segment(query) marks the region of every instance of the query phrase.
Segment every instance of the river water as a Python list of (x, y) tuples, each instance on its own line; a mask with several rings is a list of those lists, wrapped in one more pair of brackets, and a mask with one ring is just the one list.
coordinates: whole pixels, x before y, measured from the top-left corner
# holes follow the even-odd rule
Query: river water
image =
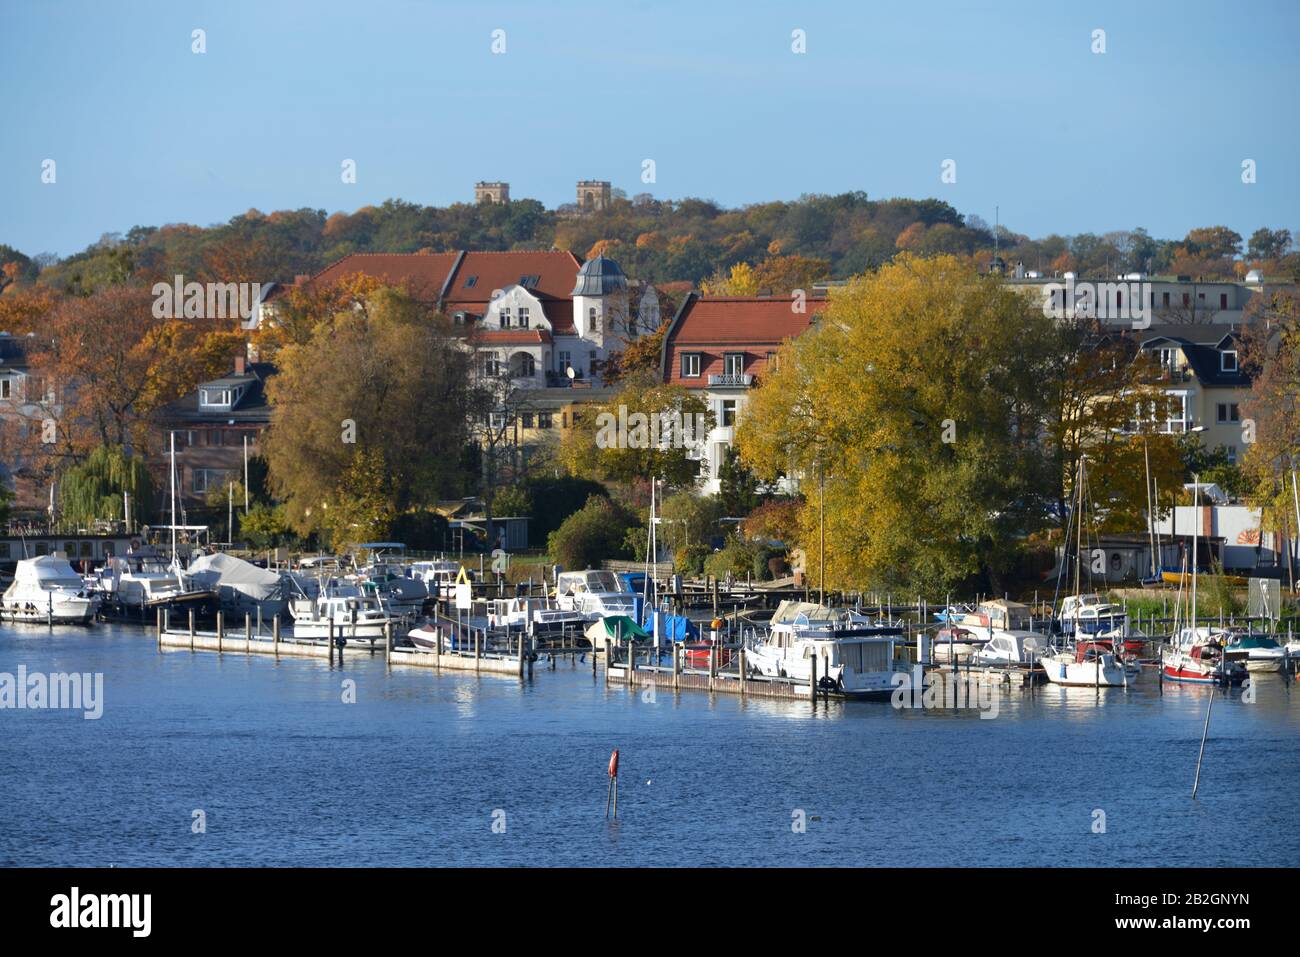
[[(355, 654), (338, 670), (326, 662), (157, 650), (150, 631), (102, 624), (91, 629), (0, 626), (0, 673), (102, 673), (102, 717), (88, 721), (79, 710), (0, 709), (0, 865), (185, 865), (862, 865), (1300, 866), (1300, 692), (1279, 677), (1260, 677), (1253, 702), (1220, 691), (1215, 698), (1198, 799), (1189, 799), (1210, 689), (1165, 684), (1161, 693), (1152, 673), (1128, 691), (1047, 688), (999, 692), (997, 718), (981, 719), (975, 710), (898, 710), (886, 702), (785, 701), (606, 688), (587, 663), (538, 668), (532, 681), (385, 667), (381, 655)], [(607, 762), (614, 747), (621, 753), (619, 820), (606, 822)]]

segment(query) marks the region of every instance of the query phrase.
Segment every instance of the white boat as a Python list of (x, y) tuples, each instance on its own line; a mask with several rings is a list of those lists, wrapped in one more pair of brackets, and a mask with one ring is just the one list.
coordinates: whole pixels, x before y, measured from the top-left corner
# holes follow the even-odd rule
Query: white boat
[(1041, 656), (1039, 662), (1051, 683), (1067, 686), (1094, 687), (1127, 687), (1131, 673), (1125, 661), (1120, 660), (1112, 650), (1092, 642), (1080, 642), (1075, 648), (1056, 651)]
[(299, 598), (290, 602), (289, 611), (294, 620), (293, 635), (300, 638), (328, 638), (332, 634), (350, 641), (374, 643), (384, 638), (387, 627), (391, 626), (395, 632), (403, 622), (402, 617), (390, 615), (377, 598), (354, 585), (327, 584), (318, 598)]
[(93, 584), (100, 601), (98, 613), (101, 618), (154, 623), (158, 609), (164, 610), (174, 625), (187, 619), (191, 611), (197, 621), (211, 621), (220, 605), (216, 591), (200, 586), (174, 565), (167, 562), (150, 547), (139, 551), (109, 558), (93, 579)]
[(603, 569), (560, 573), (556, 578), (555, 607), (564, 611), (577, 611), (588, 621), (594, 621), (611, 616), (624, 616), (635, 618), (635, 596), (621, 588), (616, 575)]
[[(441, 601), (452, 601), (455, 596), (455, 586), (462, 571), (461, 563), (449, 560), (416, 561), (406, 567), (407, 576), (424, 584), (430, 596)], [(473, 575), (466, 570), (466, 574), (473, 580)]]
[(581, 612), (554, 607), (544, 598), (519, 596), (511, 599), (496, 599), (489, 602), (488, 627), (510, 631), (521, 631), (540, 639), (562, 638), (570, 635), (577, 638), (582, 636), (588, 620)]
[(805, 603), (783, 602), (774, 615), (766, 638), (750, 645), (745, 652), (746, 665), (764, 676), (810, 681), (815, 662), (818, 688), (850, 696), (889, 695), (895, 687), (892, 677), (899, 672), (910, 673), (910, 664), (899, 656), (903, 641), (900, 627), (865, 624), (816, 605), (811, 617)]
[(1063, 599), (1059, 622), (1062, 633), (1068, 635), (1122, 634), (1127, 615), (1123, 609), (1107, 601), (1098, 594), (1069, 595)]
[(1034, 665), (1047, 652), (1047, 642), (1043, 635), (1029, 631), (991, 630), (989, 639), (972, 657), (972, 663), (986, 666), (1013, 665)]
[(1291, 657), (1287, 649), (1280, 645), (1271, 635), (1247, 634), (1233, 632), (1226, 636), (1223, 652), (1227, 661), (1242, 663), (1249, 672), (1265, 673), (1282, 671)]
[(46, 555), (18, 561), (13, 581), (0, 599), (0, 617), (6, 620), (38, 622), (53, 624), (84, 624), (93, 620), (99, 600), (62, 555)]
[(376, 591), (381, 596), (385, 606), (403, 614), (419, 614), (430, 596), (430, 589), (423, 581), (407, 576), (404, 567), (393, 563), (379, 562), (365, 567), (356, 578), (362, 587)]
[(186, 573), (195, 585), (215, 591), (229, 626), (233, 626), (247, 614), (255, 620), (270, 621), (274, 616), (284, 614), (288, 605), (288, 596), (293, 590), (293, 583), (281, 574), (224, 553), (199, 556), (190, 563)]

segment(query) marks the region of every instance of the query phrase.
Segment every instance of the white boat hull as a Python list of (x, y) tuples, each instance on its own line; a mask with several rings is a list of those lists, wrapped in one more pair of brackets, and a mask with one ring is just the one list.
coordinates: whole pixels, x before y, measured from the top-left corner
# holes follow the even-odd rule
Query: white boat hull
[(0, 619), (18, 622), (25, 622), (59, 624), (88, 624), (93, 620), (98, 602), (93, 598), (70, 597), (57, 599), (42, 606), (33, 601), (27, 602), (6, 599), (0, 606)]
[(1078, 662), (1070, 655), (1044, 656), (1039, 662), (1051, 683), (1067, 686), (1088, 687), (1125, 687), (1131, 679), (1128, 670), (1111, 655), (1104, 655), (1102, 662), (1092, 661)]

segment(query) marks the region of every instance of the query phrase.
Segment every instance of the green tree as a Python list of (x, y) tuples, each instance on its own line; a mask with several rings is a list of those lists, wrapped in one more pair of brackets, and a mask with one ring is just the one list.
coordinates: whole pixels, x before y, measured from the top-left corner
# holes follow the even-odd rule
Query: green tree
[(83, 461), (65, 471), (58, 482), (59, 511), (65, 521), (78, 527), (89, 527), (95, 520), (124, 520), (124, 492), (130, 496), (131, 516), (134, 522), (147, 522), (153, 517), (154, 499), (153, 482), (143, 461), (129, 454), (119, 446), (100, 446), (94, 448)]
[(627, 531), (636, 525), (636, 519), (629, 512), (603, 496), (592, 496), (582, 508), (568, 517), (548, 538), (548, 550), (552, 559), (563, 568), (573, 570), (595, 567), (603, 560), (631, 557), (626, 549)]

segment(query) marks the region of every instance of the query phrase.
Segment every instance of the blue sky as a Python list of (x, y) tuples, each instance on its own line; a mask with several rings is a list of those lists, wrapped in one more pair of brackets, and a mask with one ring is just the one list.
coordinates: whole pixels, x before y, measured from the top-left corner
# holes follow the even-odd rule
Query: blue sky
[[(728, 206), (860, 189), (875, 198), (936, 196), (991, 222), (999, 205), (1003, 224), (1032, 235), (1147, 227), (1155, 236), (1181, 236), (1194, 226), (1224, 224), (1246, 235), (1260, 225), (1300, 230), (1300, 129), (1296, 122), (1300, 69), (1300, 2), (769, 2), (420, 2), (416, 0), (3, 2), (0, 85), (8, 94), (0, 146), (0, 239), (26, 252), (74, 253), (106, 232), (181, 221), (207, 226), (248, 210), (308, 207), (349, 211), (393, 197), (436, 206), (469, 199), (478, 179), (507, 179), (515, 197), (535, 197), (549, 206), (572, 200), (576, 179), (607, 179), (630, 194), (647, 191), (663, 198), (706, 197)], [(943, 160), (957, 160), (957, 183), (940, 183)], [(207, 53), (191, 52), (191, 30), (206, 30)], [(1241, 162), (1256, 160), (1258, 182), (1241, 183)], [(57, 183), (41, 184), (41, 163), (56, 160)], [(655, 160), (657, 183), (641, 184), (642, 160)], [(806, 30), (807, 53), (791, 52), (793, 29)], [(340, 182), (344, 159), (357, 162), (357, 183)], [(1106, 53), (1090, 52), (1095, 28), (1106, 30)], [(490, 52), (495, 29), (505, 30), (506, 54)]]

